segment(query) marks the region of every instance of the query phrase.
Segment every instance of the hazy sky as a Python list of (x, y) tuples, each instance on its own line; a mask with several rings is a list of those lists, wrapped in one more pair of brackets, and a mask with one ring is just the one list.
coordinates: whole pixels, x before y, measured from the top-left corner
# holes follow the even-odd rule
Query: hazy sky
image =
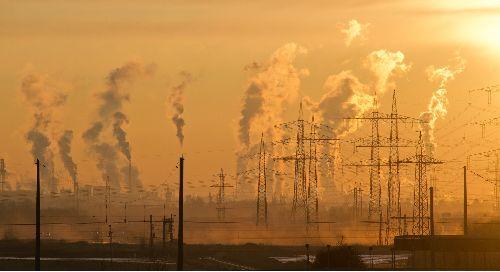
[[(245, 89), (254, 72), (243, 69), (252, 62), (265, 63), (277, 49), (288, 43), (295, 43), (308, 51), (304, 54), (299, 54), (293, 64), (298, 69), (307, 69), (309, 74), (300, 78), (299, 97), (308, 96), (317, 101), (323, 96), (325, 80), (331, 75), (350, 69), (364, 84), (376, 80), (365, 65), (367, 56), (375, 50), (401, 51), (404, 55), (404, 62), (411, 66), (407, 72), (390, 80), (399, 92), (400, 113), (416, 117), (427, 108), (432, 92), (439, 87), (438, 83), (429, 81), (425, 70), (430, 66), (453, 66), (455, 57), (459, 56), (466, 61), (465, 70), (448, 83), (449, 112), (446, 118), (437, 120), (437, 128), (464, 110), (470, 100), (467, 90), (497, 84), (500, 65), (500, 1), (209, 1), (14, 1), (0, 0), (0, 113), (0, 157), (4, 158), (15, 180), (19, 175), (33, 172), (32, 157), (25, 135), (33, 123), (33, 113), (21, 94), (21, 83), (25, 75), (31, 72), (46, 76), (61, 91), (68, 94), (66, 104), (54, 111), (54, 124), (51, 128), (52, 143), (66, 128), (74, 131), (73, 152), (81, 183), (101, 183), (101, 178), (81, 136), (96, 118), (98, 104), (96, 94), (106, 90), (106, 78), (112, 70), (130, 61), (156, 64), (155, 74), (138, 80), (126, 87), (130, 94), (130, 101), (124, 103), (123, 110), (131, 120), (126, 128), (130, 142), (133, 162), (137, 164), (144, 184), (158, 184), (166, 179), (175, 179), (174, 168), (181, 150), (177, 141), (175, 128), (170, 119), (171, 108), (167, 101), (172, 87), (180, 83), (180, 71), (188, 71), (195, 78), (184, 90), (184, 117), (186, 122), (184, 149), (188, 180), (209, 180), (222, 166), (229, 172), (235, 172), (235, 152), (238, 146), (237, 132)], [(361, 24), (362, 33), (346, 45), (346, 34), (341, 31), (353, 19)], [(448, 157), (449, 150), (439, 146), (449, 144), (449, 135), (436, 135), (437, 153)], [(284, 112), (283, 120), (291, 120), (296, 117), (298, 98)], [(480, 107), (488, 107), (485, 93), (474, 93), (474, 99)], [(484, 118), (493, 118), (498, 111), (494, 106), (500, 99), (494, 94), (493, 104)], [(382, 110), (389, 110), (390, 92), (380, 98)], [(56, 159), (57, 170), (63, 178), (69, 179), (60, 160)], [(198, 186), (195, 191), (201, 193), (206, 189)], [(480, 136), (480, 128), (474, 127), (474, 131)]]

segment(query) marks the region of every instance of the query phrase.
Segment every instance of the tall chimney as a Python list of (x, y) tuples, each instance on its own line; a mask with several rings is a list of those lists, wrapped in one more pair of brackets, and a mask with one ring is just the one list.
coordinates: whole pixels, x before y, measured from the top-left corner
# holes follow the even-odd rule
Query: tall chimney
[(178, 214), (179, 218), (178, 229), (178, 247), (177, 266), (177, 270), (183, 270), (183, 175), (184, 159), (182, 155), (181, 155), (180, 159), (180, 163), (179, 170), (180, 168), (179, 183), (179, 205), (178, 203), (179, 209)]
[(128, 184), (130, 192), (132, 192), (132, 179), (131, 177), (132, 173), (131, 158), (129, 161), (128, 176)]

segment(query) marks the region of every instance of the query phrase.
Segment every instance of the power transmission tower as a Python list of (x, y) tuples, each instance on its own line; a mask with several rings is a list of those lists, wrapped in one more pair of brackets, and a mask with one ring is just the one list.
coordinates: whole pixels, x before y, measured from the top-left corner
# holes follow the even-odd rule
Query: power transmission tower
[(313, 223), (317, 224), (319, 220), (319, 214), (318, 189), (317, 158), (317, 150), (316, 144), (317, 140), (316, 133), (316, 125), (314, 122), (314, 117), (313, 115), (311, 126), (309, 144), (310, 142), (309, 167), (309, 174), (308, 193), (307, 195), (308, 199), (307, 216), (307, 220), (308, 224)]
[[(317, 156), (316, 143), (323, 141), (336, 141), (339, 139), (324, 137), (318, 137), (316, 130), (319, 126), (329, 128), (328, 126), (314, 123), (314, 117), (312, 122), (308, 122), (303, 119), (302, 103), (300, 103), (299, 112), (299, 116), (297, 120), (279, 125), (288, 128), (293, 126), (297, 128), (295, 154), (291, 156), (275, 157), (275, 160), (294, 161), (294, 186), (292, 208), (292, 217), (295, 222), (297, 216), (303, 216), (305, 223), (312, 223), (313, 218), (317, 223), (318, 215), (318, 193), (317, 184), (318, 180), (317, 173)], [(311, 126), (310, 137), (306, 137), (305, 128), (306, 124)], [(305, 145), (306, 141), (310, 141), (309, 154), (306, 154), (306, 150)], [(306, 174), (306, 161), (309, 160), (309, 168)], [(309, 175), (309, 183), (308, 180), (308, 173)], [(289, 142), (285, 140), (284, 142)]]
[(374, 108), (372, 112), (371, 127), (371, 137), (370, 158), (371, 162), (370, 171), (370, 178), (369, 182), (370, 186), (369, 203), (369, 218), (371, 218), (373, 214), (380, 214), (382, 210), (381, 203), (381, 187), (380, 170), (381, 172), (379, 146), (380, 146), (379, 123), (380, 118), (376, 99), (374, 97)]
[(226, 174), (224, 173), (222, 168), (221, 167), (221, 171), (218, 175), (219, 179), (219, 184), (217, 185), (212, 185), (211, 187), (219, 188), (218, 189), (217, 200), (216, 204), (217, 216), (219, 221), (224, 221), (225, 219), (225, 210), (227, 209), (226, 205), (225, 196), (225, 188), (228, 187), (232, 187), (234, 186), (227, 185), (225, 184), (225, 180)]
[(302, 102), (299, 109), (299, 117), (297, 121), (297, 128), (295, 160), (294, 159), (295, 164), (294, 191), (292, 207), (292, 214), (294, 221), (300, 209), (303, 215), (307, 223), (307, 209), (306, 176), (305, 167), (306, 159), (304, 137), (305, 139), (305, 123), (303, 117)]
[(267, 207), (268, 209), (267, 196), (267, 187), (266, 164), (266, 160), (265, 155), (266, 157), (265, 144), (263, 138), (263, 133), (261, 138), (259, 154), (258, 175), (257, 198), (257, 225), (264, 224), (267, 226), (268, 222), (268, 212)]
[[(397, 235), (401, 235), (401, 215), (400, 192), (400, 186), (399, 141), (398, 115), (396, 93), (395, 89), (393, 93), (390, 127), (390, 134), (389, 139), (390, 143), (389, 152), (389, 172), (387, 185), (388, 195), (386, 216), (387, 214), (386, 244), (389, 244), (392, 238)], [(399, 218), (394, 221), (393, 217)]]
[(439, 161), (428, 155), (424, 154), (425, 145), (422, 139), (422, 133), (419, 131), (419, 139), (416, 148), (415, 156), (411, 157), (399, 162), (400, 163), (411, 163), (415, 164), (414, 200), (413, 207), (413, 226), (412, 231), (414, 235), (429, 235), (430, 230), (429, 223), (429, 194), (428, 196), (429, 188), (427, 178), (427, 166), (433, 164), (442, 164), (443, 162)]

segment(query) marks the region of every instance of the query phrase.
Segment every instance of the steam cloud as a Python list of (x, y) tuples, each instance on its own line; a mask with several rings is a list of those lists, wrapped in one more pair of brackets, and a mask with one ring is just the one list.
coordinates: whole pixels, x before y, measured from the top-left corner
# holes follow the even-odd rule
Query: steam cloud
[(63, 163), (65, 168), (71, 177), (74, 184), (75, 182), (76, 184), (77, 171), (77, 167), (73, 160), (71, 156), (71, 144), (73, 137), (73, 131), (69, 130), (66, 130), (61, 136), (58, 141), (59, 153), (61, 159)]
[(179, 74), (182, 78), (181, 82), (177, 85), (176, 85), (171, 89), (171, 93), (169, 97), (169, 101), (174, 111), (171, 117), (171, 119), (176, 128), (176, 135), (178, 139), (181, 146), (183, 145), (184, 138), (184, 134), (183, 129), (185, 125), (185, 121), (183, 116), (184, 108), (183, 102), (184, 96), (184, 91), (188, 85), (193, 80), (193, 76), (189, 72), (183, 71)]
[[(344, 120), (338, 119), (344, 117), (361, 117), (376, 106), (374, 103), (376, 95), (383, 95), (391, 84), (390, 79), (398, 73), (403, 73), (409, 70), (410, 65), (404, 63), (404, 54), (400, 52), (392, 52), (384, 50), (378, 50), (369, 54), (366, 60), (366, 66), (376, 77), (374, 84), (364, 84), (349, 70), (345, 71), (329, 76), (326, 80), (323, 87), (325, 93), (317, 103), (309, 98), (305, 99), (306, 105), (310, 108), (312, 112), (318, 113), (318, 117), (319, 121), (329, 126), (334, 137), (344, 137), (349, 134), (354, 132), (358, 129), (356, 120)], [(324, 154), (334, 154), (334, 157), (338, 157), (339, 150), (337, 146), (333, 150), (328, 146), (324, 146)], [(326, 169), (334, 169), (334, 164), (339, 162), (334, 160), (329, 162), (330, 166), (322, 165)], [(333, 173), (327, 173), (322, 176), (329, 177)], [(375, 87), (375, 93), (373, 90), (372, 85)]]
[(422, 123), (421, 126), (423, 140), (426, 148), (426, 154), (432, 156), (434, 153), (436, 145), (434, 138), (434, 134), (435, 124), (438, 118), (444, 118), (447, 114), (447, 105), (448, 103), (446, 86), (449, 81), (454, 79), (456, 75), (464, 71), (466, 63), (464, 59), (459, 56), (455, 58), (456, 63), (454, 67), (445, 66), (436, 68), (432, 65), (427, 68), (426, 71), (428, 78), (431, 82), (439, 82), (439, 88), (434, 91), (427, 107), (427, 111), (421, 113), (419, 118), (428, 123)]
[[(340, 117), (354, 116), (358, 117), (363, 115), (374, 107), (374, 92), (371, 91), (370, 85), (364, 84), (349, 70), (328, 77), (324, 84), (325, 93), (317, 104), (308, 98), (307, 103), (313, 112), (320, 112), (319, 118), (329, 126), (333, 128), (334, 136), (341, 137), (356, 130), (355, 121), (345, 121), (337, 119)], [(369, 54), (366, 60), (366, 66), (376, 77), (374, 85), (378, 95), (383, 95), (391, 84), (390, 79), (397, 74), (405, 73), (410, 69), (411, 65), (404, 63), (404, 55), (401, 51), (393, 52), (385, 50), (377, 50)]]
[(285, 106), (296, 100), (300, 85), (300, 78), (310, 73), (305, 69), (298, 69), (294, 67), (293, 63), (298, 55), (307, 53), (306, 49), (294, 43), (288, 43), (276, 50), (272, 55), (266, 64), (262, 65), (258, 73), (251, 78), (245, 91), (239, 124), (238, 138), (242, 148), (248, 148), (250, 144), (250, 136), (259, 135), (263, 131), (268, 134), (275, 124), (281, 122), (283, 113)]
[(53, 121), (54, 112), (65, 103), (67, 95), (57, 89), (49, 79), (45, 76), (39, 75), (34, 72), (30, 72), (24, 76), (22, 80), (21, 89), (25, 102), (29, 105), (33, 112), (33, 125), (26, 134), (26, 139), (31, 145), (31, 152), (34, 158), (40, 160), (45, 166), (42, 170), (42, 177), (48, 180), (45, 184), (50, 191), (55, 192), (58, 186), (57, 181), (54, 177), (49, 179), (48, 169), (54, 169), (53, 153), (50, 148), (51, 142), (49, 135), (50, 125)]
[[(123, 111), (123, 106), (124, 102), (129, 101), (130, 97), (126, 87), (139, 79), (153, 74), (155, 70), (155, 66), (151, 64), (147, 65), (137, 62), (129, 62), (122, 66), (112, 70), (107, 77), (106, 82), (106, 90), (96, 95), (101, 102), (97, 110), (99, 116), (86, 131), (81, 135), (90, 150), (97, 158), (96, 166), (100, 170), (103, 179), (109, 178), (111, 186), (117, 187), (121, 186), (119, 177), (120, 173), (118, 164), (119, 162), (118, 152), (122, 153), (127, 160), (126, 167), (131, 166), (131, 153), (130, 146), (124, 126), (129, 122), (128, 118)], [(101, 139), (102, 134), (106, 133), (109, 127), (111, 127), (111, 133), (117, 143), (115, 145), (105, 140)], [(135, 183), (130, 185), (134, 187), (142, 186), (136, 172), (137, 178), (130, 180)], [(122, 176), (127, 177), (128, 173)]]
[(363, 38), (367, 30), (370, 24), (362, 24), (356, 20), (354, 19), (350, 21), (346, 24), (344, 24), (340, 25), (340, 30), (345, 36), (344, 42), (347, 47), (349, 47), (356, 38)]
[[(237, 152), (237, 172), (243, 171), (247, 168), (246, 161), (242, 156), (249, 154), (254, 147), (256, 142), (251, 143), (250, 139), (260, 139), (261, 132), (264, 132), (266, 139), (277, 139), (281, 136), (273, 132), (273, 126), (282, 122), (282, 117), (287, 105), (297, 100), (301, 77), (308, 75), (308, 70), (295, 68), (294, 63), (297, 56), (308, 53), (306, 49), (294, 43), (287, 43), (276, 50), (266, 62), (261, 64), (257, 62), (253, 62), (245, 67), (245, 70), (256, 72), (250, 79), (244, 95), (240, 119), (238, 125), (238, 141), (241, 149)], [(242, 178), (239, 182), (241, 191), (245, 191), (248, 184)], [(270, 149), (268, 154), (272, 155), (274, 151)], [(273, 165), (269, 164), (270, 172)], [(267, 181), (271, 184), (272, 180)]]
[(383, 95), (387, 90), (389, 86), (393, 84), (389, 81), (390, 77), (398, 73), (406, 73), (412, 66), (403, 62), (405, 57), (403, 53), (399, 51), (395, 52), (391, 52), (386, 50), (379, 50), (373, 52), (368, 55), (366, 62), (367, 67), (373, 72), (377, 79), (375, 85), (375, 89), (378, 94)]

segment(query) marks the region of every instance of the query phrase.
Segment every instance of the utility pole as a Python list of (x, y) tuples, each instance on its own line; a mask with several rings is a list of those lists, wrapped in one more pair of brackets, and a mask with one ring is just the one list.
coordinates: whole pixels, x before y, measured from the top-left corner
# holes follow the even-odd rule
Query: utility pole
[(6, 177), (6, 170), (5, 161), (4, 159), (0, 159), (0, 192), (4, 192), (5, 191)]
[(110, 207), (110, 185), (109, 176), (106, 177), (105, 192), (105, 223), (108, 224), (109, 211)]
[(150, 235), (149, 240), (150, 250), (153, 251), (154, 241), (154, 228), (152, 215), (151, 214), (149, 218), (150, 230)]
[(111, 265), (113, 261), (113, 249), (112, 245), (113, 241), (113, 234), (111, 226), (111, 224), (109, 224), (108, 227), (108, 236), (109, 240), (110, 254), (110, 261)]
[(261, 138), (259, 154), (258, 175), (257, 198), (257, 209), (256, 224), (258, 225), (263, 224), (267, 226), (268, 222), (268, 212), (267, 207), (268, 209), (267, 196), (267, 184), (266, 161), (266, 154), (265, 145), (263, 137), (263, 132)]
[(169, 226), (169, 230), (168, 228), (169, 234), (170, 242), (173, 242), (174, 238), (174, 230), (173, 221), (174, 223), (173, 219), (173, 215), (171, 213), (170, 217)]
[(35, 247), (35, 268), (36, 272), (41, 270), (40, 261), (40, 250), (41, 246), (40, 242), (40, 162), (38, 158), (36, 160), (36, 215), (36, 228), (35, 233), (36, 238)]
[(463, 220), (464, 230), (464, 235), (467, 235), (468, 233), (468, 227), (467, 216), (468, 218), (467, 211), (467, 168), (465, 165), (463, 168), (463, 181), (464, 189), (463, 187), (464, 195), (464, 216)]
[(162, 249), (165, 250), (166, 244), (166, 225), (167, 223), (166, 218), (167, 217), (163, 216), (162, 225)]
[(181, 155), (179, 164), (180, 163), (179, 167), (180, 171), (179, 178), (179, 202), (178, 204), (179, 208), (178, 215), (179, 213), (178, 234), (178, 241), (177, 264), (177, 270), (181, 271), (182, 270), (183, 270), (183, 238), (183, 177), (184, 159)]

